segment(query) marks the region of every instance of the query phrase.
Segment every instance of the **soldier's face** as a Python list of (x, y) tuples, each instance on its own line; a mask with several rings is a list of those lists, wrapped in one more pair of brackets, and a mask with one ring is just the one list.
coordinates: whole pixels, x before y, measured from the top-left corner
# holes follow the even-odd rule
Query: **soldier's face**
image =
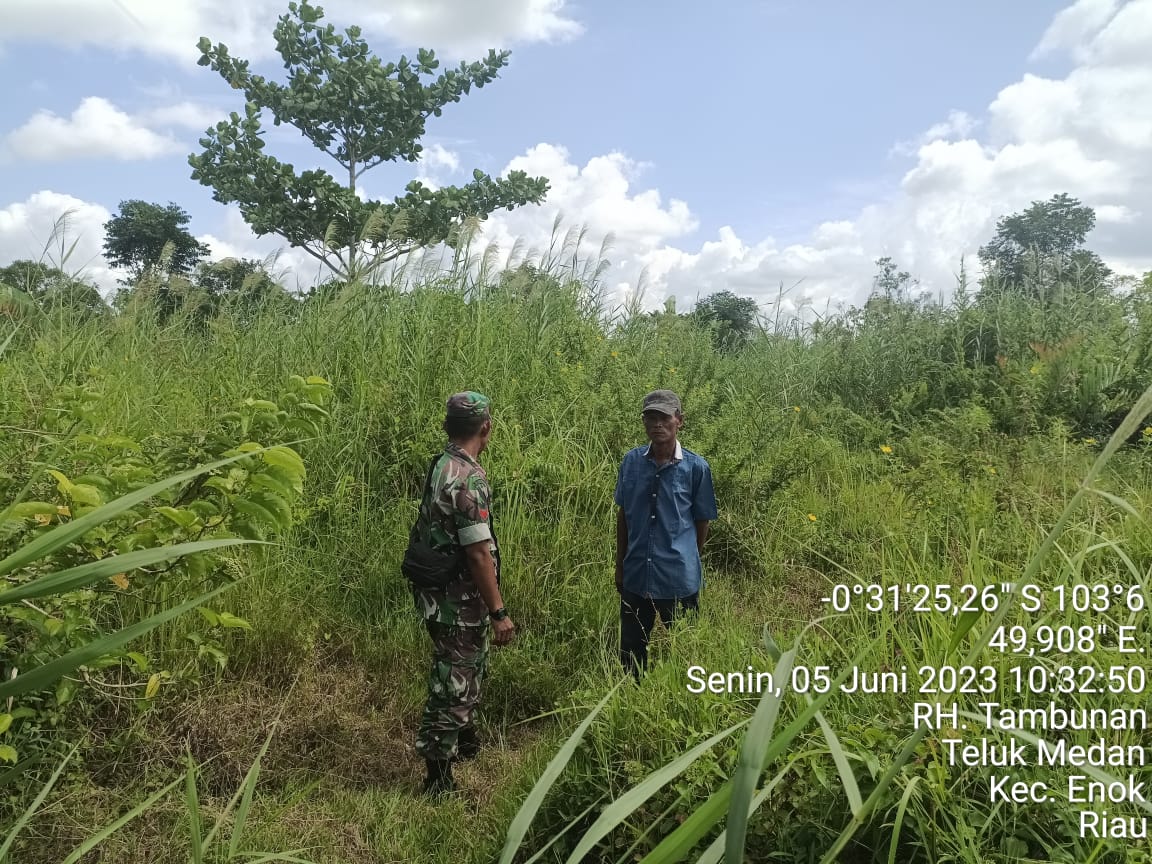
[(487, 447), (491, 433), (492, 425), (492, 419), (487, 419), (479, 431), (480, 446), (479, 451), (483, 452)]

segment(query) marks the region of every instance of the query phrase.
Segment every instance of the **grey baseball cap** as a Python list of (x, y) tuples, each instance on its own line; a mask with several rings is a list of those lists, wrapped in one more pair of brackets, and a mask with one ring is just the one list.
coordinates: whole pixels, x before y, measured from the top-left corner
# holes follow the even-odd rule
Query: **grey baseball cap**
[(673, 416), (682, 413), (682, 406), (679, 398), (672, 390), (658, 390), (648, 393), (644, 398), (642, 411), (656, 411)]

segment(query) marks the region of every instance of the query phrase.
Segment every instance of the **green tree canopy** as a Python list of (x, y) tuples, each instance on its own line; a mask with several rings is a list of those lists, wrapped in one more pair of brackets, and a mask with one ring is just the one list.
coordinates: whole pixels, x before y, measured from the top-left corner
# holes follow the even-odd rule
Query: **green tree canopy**
[(107, 312), (108, 308), (98, 290), (92, 285), (54, 266), (22, 258), (0, 269), (0, 306), (26, 314), (38, 308), (44, 311), (67, 309), (86, 315)]
[[(431, 190), (415, 180), (393, 202), (363, 201), (356, 194), (358, 180), (369, 170), (386, 161), (418, 161), (427, 117), (440, 116), (444, 105), (494, 80), (510, 53), (491, 51), (484, 61), (462, 64), (425, 84), (421, 76), (429, 76), (440, 66), (432, 51), (420, 49), (414, 63), (406, 57), (387, 65), (371, 54), (358, 26), (338, 33), (331, 24), (322, 27), (323, 9), (305, 2), (293, 2), (274, 30), (276, 45), (288, 74), (286, 86), (250, 72), (248, 61), (232, 57), (227, 46), (200, 39), (200, 65), (209, 66), (235, 89), (242, 90), (247, 100), (243, 116), (235, 112), (207, 132), (200, 142), (204, 152), (189, 156), (193, 178), (213, 189), (215, 201), (235, 204), (257, 235), (275, 233), (327, 264), (341, 278), (352, 279), (418, 247), (444, 242), (454, 243), (466, 218), (485, 219), (492, 211), (543, 201), (548, 181), (515, 171), (496, 181), (477, 169), (468, 185)], [(261, 112), (269, 110), (275, 126), (288, 122), (343, 169), (344, 183), (322, 169), (300, 172), (264, 152)], [(372, 255), (361, 255), (365, 244)]]
[(164, 206), (139, 200), (127, 200), (120, 203), (119, 212), (105, 223), (105, 256), (112, 265), (129, 270), (129, 279), (121, 281), (125, 284), (133, 284), (147, 273), (188, 275), (210, 250), (207, 246), (197, 241), (185, 227), (190, 221), (189, 215), (174, 202)]
[(1034, 201), (1026, 210), (1000, 219), (993, 239), (977, 253), (987, 273), (981, 286), (984, 294), (1011, 291), (1039, 297), (1058, 281), (1069, 283), (1091, 292), (1100, 288), (1111, 274), (1098, 255), (1084, 247), (1085, 238), (1095, 225), (1095, 210), (1062, 192), (1045, 201)]
[(689, 315), (698, 324), (712, 328), (715, 347), (722, 351), (734, 351), (744, 347), (755, 331), (758, 306), (754, 299), (738, 296), (727, 289), (710, 295), (697, 303), (694, 309)]

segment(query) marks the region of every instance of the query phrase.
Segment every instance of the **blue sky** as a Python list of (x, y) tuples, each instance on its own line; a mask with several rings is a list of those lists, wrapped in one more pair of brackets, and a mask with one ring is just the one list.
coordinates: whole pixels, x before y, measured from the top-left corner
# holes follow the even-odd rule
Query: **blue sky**
[[(989, 237), (997, 217), (1063, 190), (1079, 196), (1103, 214), (1094, 239), (1108, 259), (1135, 273), (1150, 267), (1148, 193), (1134, 190), (1152, 163), (1152, 99), (1132, 100), (1152, 79), (1152, 61), (1131, 46), (1152, 44), (1152, 0), (941, 4), (891, 2), (563, 3), (558, 0), (340, 0), (321, 4), (338, 28), (356, 22), (385, 59), (424, 44), (447, 60), (480, 56), (479, 46), (510, 47), (513, 57), (500, 79), (429, 120), (426, 143), (442, 156), (421, 165), (382, 166), (364, 177), (365, 195), (391, 198), (415, 175), (436, 183), (464, 182), (474, 166), (495, 174), (514, 166), (555, 179), (547, 205), (493, 219), (486, 236), (506, 249), (516, 237), (543, 243), (557, 209), (596, 238), (613, 232), (611, 281), (624, 297), (645, 271), (647, 305), (727, 287), (762, 299), (795, 282), (812, 302), (857, 302), (866, 294), (874, 258), (890, 253), (932, 288), (947, 288), (958, 261)], [(99, 257), (99, 220), (126, 198), (179, 203), (217, 254), (267, 254), (283, 242), (250, 236), (237, 215), (190, 178), (186, 158), (207, 122), (241, 107), (236, 95), (212, 71), (195, 65), (197, 36), (225, 42), (266, 74), (277, 75), (270, 31), (287, 2), (173, 2), (163, 18), (144, 0), (6, 0), (0, 8), (0, 68), (5, 80), (25, 83), (7, 92), (0, 114), (0, 261), (39, 255), (52, 206), (74, 206), (86, 269), (98, 282), (111, 279)], [(296, 165), (330, 167), (291, 129), (270, 134), (270, 151)]]

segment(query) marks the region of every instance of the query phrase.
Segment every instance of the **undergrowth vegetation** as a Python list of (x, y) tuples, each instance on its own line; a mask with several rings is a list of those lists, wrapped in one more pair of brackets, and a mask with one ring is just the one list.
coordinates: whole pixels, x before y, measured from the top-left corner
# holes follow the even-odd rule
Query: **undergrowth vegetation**
[[(102, 827), (147, 802), (82, 861), (240, 860), (245, 849), (272, 849), (313, 861), (494, 862), (518, 808), (561, 744), (617, 682), (612, 493), (620, 456), (643, 439), (638, 403), (649, 389), (672, 387), (685, 402), (684, 444), (710, 460), (721, 513), (706, 547), (703, 613), (695, 624), (657, 635), (651, 674), (610, 693), (539, 805), (516, 860), (563, 861), (611, 801), (706, 740), (766, 709), (758, 694), (690, 694), (688, 667), (737, 672), (786, 662), (841, 671), (1008, 659), (978, 643), (986, 618), (958, 641), (953, 618), (854, 611), (834, 617), (822, 599), (838, 584), (1017, 583), (1028, 568), (1036, 584), (1147, 583), (1152, 572), (1152, 428), (1131, 415), (1152, 370), (1152, 292), (1147, 285), (1122, 295), (965, 298), (945, 308), (893, 296), (815, 324), (768, 327), (738, 350), (719, 350), (708, 327), (671, 311), (606, 320), (588, 287), (539, 268), (477, 283), (451, 274), (405, 290), (359, 284), (194, 323), (139, 303), (93, 318), (66, 307), (0, 321), (0, 559), (150, 484), (213, 462), (234, 459), (139, 501), (22, 568), (2, 570), (0, 672), (8, 683), (165, 610), (196, 606), (32, 689), (9, 691), (0, 711), (0, 761), (8, 762), (0, 824), (20, 827), (8, 860), (29, 864), (59, 862)], [(770, 759), (744, 844), (749, 861), (819, 861), (844, 834), (842, 861), (1140, 861), (1124, 842), (1080, 839), (1068, 803), (1006, 807), (988, 802), (988, 768), (948, 767), (936, 729), (913, 740), (910, 694), (836, 695), (817, 705), (794, 693), (772, 708), (777, 729), (810, 717)], [(465, 792), (440, 805), (419, 798), (413, 737), (423, 699), (426, 641), (398, 568), (428, 456), (440, 446), (444, 398), (474, 388), (493, 398), (495, 430), (484, 463), (492, 480), (508, 604), (521, 630), (514, 646), (494, 653), (480, 720), (489, 748), (459, 772)], [(622, 814), (584, 860), (634, 861), (653, 851), (732, 777), (741, 756), (742, 725)], [(128, 566), (33, 598), (12, 593), (48, 573), (142, 550), (229, 539), (247, 541)], [(719, 836), (721, 820), (688, 845), (696, 858)], [(1118, 429), (1089, 495), (1076, 492)], [(1132, 706), (1141, 694), (1063, 698)], [(245, 839), (206, 846), (200, 830), (215, 824), (224, 836)], [(60, 777), (30, 812), (39, 791), (70, 753)], [(1135, 742), (1138, 732), (1115, 732), (1110, 743)], [(1131, 661), (1097, 651), (1095, 665)], [(1038, 623), (1013, 610), (1004, 623)], [(1079, 623), (1071, 611), (1044, 623)]]

